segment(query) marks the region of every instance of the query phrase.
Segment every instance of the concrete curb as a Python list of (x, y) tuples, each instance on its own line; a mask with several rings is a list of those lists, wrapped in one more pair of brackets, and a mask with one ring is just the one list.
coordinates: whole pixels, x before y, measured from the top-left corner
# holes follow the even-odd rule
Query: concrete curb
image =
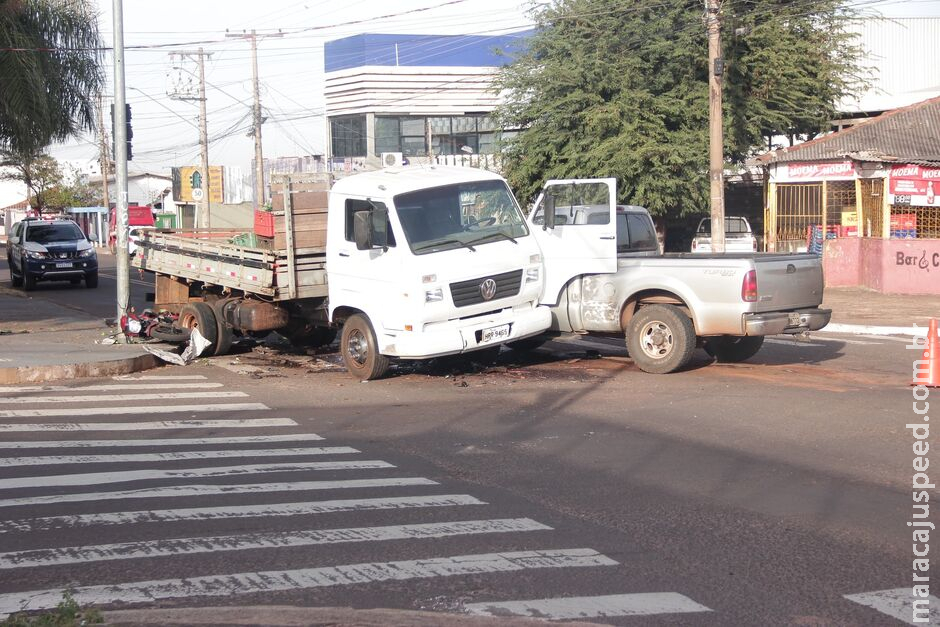
[[(104, 625), (112, 627), (175, 626), (188, 626), (211, 627), (261, 625), (272, 627), (329, 626), (384, 627), (391, 625), (402, 627), (495, 627), (506, 625), (513, 627), (529, 627), (544, 626), (546, 622), (529, 618), (507, 617), (492, 618), (440, 612), (383, 609), (355, 610), (351, 608), (334, 607), (257, 606), (241, 607), (222, 607), (122, 610), (104, 612)], [(566, 626), (597, 627), (598, 623), (566, 622)]]
[(822, 329), (813, 333), (835, 333), (865, 335), (882, 335), (884, 336), (895, 335), (911, 337), (926, 337), (928, 329), (926, 326), (922, 327), (908, 326), (889, 326), (867, 325), (831, 323)]
[(10, 367), (0, 367), (0, 384), (37, 383), (59, 380), (89, 377), (98, 377), (128, 374), (153, 368), (163, 363), (152, 354), (144, 354), (126, 358), (97, 362), (32, 366)]

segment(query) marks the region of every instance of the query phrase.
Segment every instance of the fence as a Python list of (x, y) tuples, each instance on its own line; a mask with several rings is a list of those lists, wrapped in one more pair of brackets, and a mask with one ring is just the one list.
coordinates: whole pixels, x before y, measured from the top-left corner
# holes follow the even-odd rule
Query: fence
[(821, 245), (815, 239), (833, 239), (843, 237), (866, 237), (888, 239), (917, 239), (940, 238), (940, 198), (937, 206), (908, 206), (888, 204), (884, 179), (860, 179), (807, 183), (770, 183), (768, 187), (764, 237), (767, 251), (788, 252), (811, 249)]

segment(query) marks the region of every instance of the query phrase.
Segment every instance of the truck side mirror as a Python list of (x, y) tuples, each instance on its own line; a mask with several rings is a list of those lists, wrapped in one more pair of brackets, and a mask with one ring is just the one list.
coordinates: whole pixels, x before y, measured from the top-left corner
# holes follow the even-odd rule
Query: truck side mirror
[(355, 211), (353, 218), (353, 227), (355, 243), (358, 250), (369, 250), (373, 248), (372, 212), (367, 210)]
[(556, 218), (554, 197), (548, 192), (546, 192), (543, 202), (543, 218), (544, 216), (543, 230), (552, 229), (555, 227)]

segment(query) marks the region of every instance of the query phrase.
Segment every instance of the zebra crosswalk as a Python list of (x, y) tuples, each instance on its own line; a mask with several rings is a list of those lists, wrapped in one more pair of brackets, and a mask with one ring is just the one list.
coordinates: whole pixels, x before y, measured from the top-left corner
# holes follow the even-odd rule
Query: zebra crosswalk
[[(354, 606), (365, 590), (393, 590), (400, 608), (418, 607), (427, 597), (455, 599), (446, 609), (481, 616), (536, 616), (551, 620), (719, 614), (699, 601), (674, 590), (625, 590), (629, 565), (593, 546), (588, 534), (573, 542), (534, 512), (511, 511), (448, 485), (449, 479), (421, 476), (366, 449), (307, 430), (301, 417), (268, 418), (277, 410), (201, 375), (121, 377), (85, 385), (0, 387), (0, 604), (0, 617), (18, 612), (56, 608), (66, 588), (78, 603), (103, 607), (169, 601), (182, 605), (209, 604), (218, 597), (264, 598), (267, 603), (289, 604), (292, 594), (302, 594), (305, 605), (336, 603), (335, 591), (351, 590), (341, 603)], [(462, 594), (461, 581), (489, 581)], [(516, 592), (514, 576), (525, 584)]]

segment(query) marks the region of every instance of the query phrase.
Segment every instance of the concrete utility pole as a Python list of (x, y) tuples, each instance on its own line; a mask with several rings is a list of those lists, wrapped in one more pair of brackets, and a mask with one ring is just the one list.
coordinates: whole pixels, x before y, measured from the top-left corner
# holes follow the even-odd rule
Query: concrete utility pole
[[(103, 203), (105, 208), (110, 212), (109, 184), (108, 179), (110, 171), (110, 159), (107, 132), (104, 126), (103, 103), (103, 97), (99, 92), (98, 97), (98, 116), (99, 138), (100, 161), (102, 177), (102, 185)], [(98, 232), (99, 244), (102, 244), (102, 234)]]
[(706, 21), (708, 37), (709, 71), (709, 137), (711, 233), (711, 251), (717, 253), (725, 253), (724, 195), (723, 172), (724, 168), (723, 153), (722, 79), (724, 64), (721, 55), (720, 24), (720, 7), (719, 0), (706, 0)]
[[(250, 34), (226, 34), (226, 37), (249, 39), (251, 43), (253, 92), (253, 130), (255, 146), (255, 166), (256, 206), (260, 208), (264, 204), (265, 194), (262, 141), (262, 132), (261, 128), (263, 122), (261, 105), (257, 53), (257, 38), (256, 31), (252, 30)], [(283, 37), (282, 33), (264, 35), (264, 37)]]
[[(114, 58), (114, 141), (117, 201), (115, 209), (116, 215), (116, 263), (117, 319), (119, 327), (127, 314), (129, 303), (128, 209), (127, 132), (126, 122), (125, 71), (123, 27), (123, 11), (122, 0), (113, 0)], [(118, 338), (126, 343), (122, 327)]]

